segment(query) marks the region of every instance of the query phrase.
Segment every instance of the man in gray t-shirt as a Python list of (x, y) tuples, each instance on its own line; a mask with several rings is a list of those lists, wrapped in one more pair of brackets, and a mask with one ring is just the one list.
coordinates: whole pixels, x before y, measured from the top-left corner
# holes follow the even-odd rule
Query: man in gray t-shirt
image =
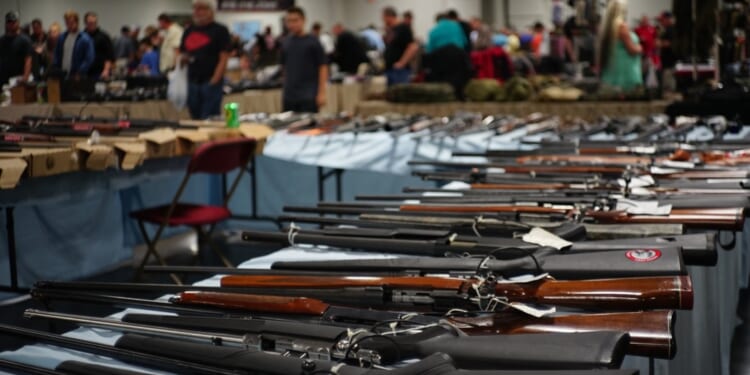
[(282, 47), (281, 62), (284, 72), (283, 99), (283, 111), (290, 111), (316, 113), (326, 102), (326, 93), (328, 77), (328, 67), (326, 63), (326, 57), (322, 46), (318, 38), (305, 33), (305, 15), (303, 9), (296, 7), (292, 7), (287, 10), (285, 22), (290, 34), (284, 41)]

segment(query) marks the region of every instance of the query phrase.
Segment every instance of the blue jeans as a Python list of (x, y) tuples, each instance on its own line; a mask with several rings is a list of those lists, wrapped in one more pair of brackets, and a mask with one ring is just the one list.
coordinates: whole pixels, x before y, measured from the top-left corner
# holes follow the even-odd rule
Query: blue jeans
[(386, 74), (388, 86), (391, 86), (397, 84), (408, 83), (411, 75), (411, 70), (407, 68), (403, 68), (401, 69), (392, 69), (385, 71)]
[(221, 114), (221, 106), (223, 95), (223, 84), (213, 85), (209, 83), (203, 83), (201, 84), (189, 82), (188, 87), (188, 107), (192, 119), (200, 120), (209, 118), (213, 116), (217, 116)]

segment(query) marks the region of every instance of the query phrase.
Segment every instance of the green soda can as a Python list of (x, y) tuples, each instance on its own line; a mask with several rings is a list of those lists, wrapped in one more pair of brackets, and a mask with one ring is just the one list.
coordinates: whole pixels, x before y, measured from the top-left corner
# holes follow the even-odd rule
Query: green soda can
[(239, 128), (240, 124), (239, 117), (239, 105), (235, 102), (227, 103), (224, 107), (226, 126), (229, 128)]

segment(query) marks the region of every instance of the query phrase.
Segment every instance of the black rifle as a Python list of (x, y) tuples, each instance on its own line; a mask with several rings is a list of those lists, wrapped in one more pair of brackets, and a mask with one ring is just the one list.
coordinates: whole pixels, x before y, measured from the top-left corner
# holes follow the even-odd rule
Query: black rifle
[[(565, 279), (581, 279), (597, 277), (624, 277), (684, 274), (683, 256), (681, 248), (668, 243), (658, 244), (653, 243), (634, 245), (623, 243), (619, 249), (613, 249), (611, 242), (599, 246), (595, 244), (578, 250), (560, 251), (524, 242), (518, 239), (493, 239), (487, 242), (482, 238), (467, 238), (458, 236), (445, 239), (411, 240), (402, 240), (376, 237), (332, 236), (304, 230), (298, 230), (291, 236), (287, 233), (254, 231), (243, 231), (243, 239), (247, 241), (265, 241), (293, 245), (290, 241), (290, 237), (294, 238), (294, 243), (312, 244), (373, 251), (377, 252), (440, 257), (453, 255), (452, 258), (434, 260), (448, 265), (457, 255), (468, 254), (475, 256), (473, 260), (492, 259), (496, 258), (504, 260), (494, 260), (497, 272), (501, 272), (506, 276), (525, 274), (549, 273), (555, 277)], [(660, 251), (661, 257), (651, 262), (632, 262), (625, 255), (631, 251), (645, 248), (654, 248)], [(700, 257), (703, 262), (716, 257), (714, 247), (712, 252), (704, 250)], [(447, 269), (446, 270), (460, 271), (465, 269)]]
[[(243, 335), (215, 333), (226, 329), (227, 322), (210, 318), (198, 318), (146, 316), (131, 317), (124, 322), (86, 316), (27, 310), (23, 316), (71, 322), (81, 326), (110, 329), (118, 331), (200, 343), (242, 348), (251, 351), (261, 350), (280, 353), (284, 356), (295, 356), (325, 361), (354, 358), (362, 363), (385, 365), (412, 358), (426, 358), (431, 353), (442, 352), (450, 356), (458, 366), (467, 369), (515, 369), (519, 359), (523, 358), (525, 369), (562, 369), (619, 368), (629, 341), (627, 334), (613, 332), (572, 335), (563, 334), (500, 335), (460, 337), (454, 329), (444, 326), (436, 326), (401, 335), (374, 337), (370, 331), (353, 334), (345, 328), (295, 322), (254, 320), (234, 321), (235, 328)], [(209, 331), (185, 330), (186, 327), (204, 327)], [(590, 351), (590, 347), (600, 348), (595, 352)], [(543, 345), (548, 350), (538, 350)]]
[(145, 367), (183, 374), (194, 374), (199, 375), (210, 374), (237, 375), (238, 373), (219, 366), (211, 366), (198, 364), (185, 360), (179, 360), (161, 356), (143, 353), (136, 350), (123, 350), (111, 346), (63, 336), (55, 334), (0, 324), (0, 335), (6, 335), (19, 337), (28, 340), (50, 344), (56, 346), (104, 356)]

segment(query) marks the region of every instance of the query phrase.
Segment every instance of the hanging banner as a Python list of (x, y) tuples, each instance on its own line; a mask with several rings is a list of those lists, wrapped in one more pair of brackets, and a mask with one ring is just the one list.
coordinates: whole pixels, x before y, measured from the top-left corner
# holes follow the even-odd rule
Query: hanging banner
[(295, 4), (295, 0), (218, 0), (218, 10), (225, 11), (283, 11)]

